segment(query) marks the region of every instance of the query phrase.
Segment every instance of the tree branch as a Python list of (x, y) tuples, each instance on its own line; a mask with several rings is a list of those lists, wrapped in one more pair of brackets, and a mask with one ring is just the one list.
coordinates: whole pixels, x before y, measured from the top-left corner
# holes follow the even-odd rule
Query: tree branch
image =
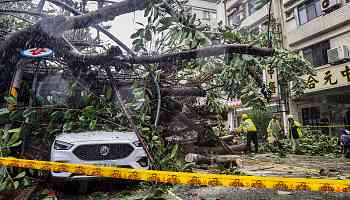
[(27, 11), (23, 10), (19, 10), (7, 9), (0, 9), (0, 13), (13, 13), (26, 14), (34, 16), (42, 16), (44, 15), (39, 13)]
[(126, 60), (121, 60), (124, 62), (140, 64), (147, 64), (159, 62), (170, 62), (176, 60), (190, 60), (200, 58), (223, 55), (223, 54), (230, 53), (246, 54), (258, 56), (272, 56), (274, 50), (270, 48), (261, 48), (245, 44), (226, 44), (224, 45), (217, 45), (185, 51), (166, 54), (153, 56), (143, 56), (131, 58), (127, 58)]
[(162, 96), (191, 96), (204, 97), (206, 94), (206, 92), (200, 88), (192, 87), (187, 87), (183, 88), (162, 88), (160, 89)]
[(14, 14), (8, 13), (1, 13), (0, 15), (7, 15), (18, 19), (28, 23), (32, 25), (33, 24), (35, 24), (33, 22), (22, 17), (18, 16)]
[[(102, 8), (95, 11), (90, 12), (83, 15), (70, 17), (65, 17), (61, 16), (60, 18), (56, 17), (52, 18), (48, 18), (48, 20), (42, 20), (42, 24), (47, 26), (51, 30), (55, 32), (61, 33), (68, 30), (75, 29), (87, 28), (93, 25), (101, 23), (101, 22), (113, 20), (117, 16), (118, 16), (132, 12), (137, 10), (141, 10), (145, 8), (145, 0), (123, 0), (125, 1), (118, 2)], [(57, 0), (51, 0), (49, 1), (57, 5), (60, 2)]]
[[(95, 28), (103, 33), (117, 44), (129, 54), (131, 55), (135, 55), (135, 53), (122, 42), (112, 34), (108, 31), (99, 25), (97, 24), (93, 25)], [(74, 14), (75, 15), (83, 15), (83, 13), (82, 13), (76, 9), (60, 1), (54, 0), (47, 0), (50, 2), (57, 6), (58, 6)], [(114, 3), (116, 3), (115, 1)]]
[[(78, 56), (78, 58), (84, 58), (84, 56), (75, 51), (70, 51), (71, 47), (66, 45), (62, 37), (64, 31), (73, 29), (86, 28), (92, 25), (105, 21), (111, 20), (116, 16), (142, 9), (144, 8), (144, 0), (126, 0), (114, 4), (81, 16), (69, 17), (64, 16), (44, 17), (37, 23), (29, 27), (16, 32), (12, 34), (4, 41), (0, 45), (0, 63), (15, 63), (17, 62), (20, 49), (44, 46), (46, 47), (53, 48), (58, 55), (63, 55), (64, 58), (68, 60), (74, 60), (68, 56)], [(50, 0), (53, 1), (59, 2), (56, 0)]]

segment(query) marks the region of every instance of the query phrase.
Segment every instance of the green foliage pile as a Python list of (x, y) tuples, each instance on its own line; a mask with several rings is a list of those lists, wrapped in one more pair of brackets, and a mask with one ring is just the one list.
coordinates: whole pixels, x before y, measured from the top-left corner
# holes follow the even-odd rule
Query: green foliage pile
[(323, 156), (329, 154), (337, 155), (341, 154), (341, 152), (339, 142), (339, 138), (335, 136), (321, 135), (312, 132), (307, 130), (303, 130), (304, 136), (300, 139), (300, 143), (298, 151), (302, 154), (309, 155), (316, 155)]
[[(0, 129), (0, 135), (1, 139), (0, 144), (1, 152), (1, 156), (6, 156), (21, 157), (21, 144), (26, 140), (34, 141), (40, 144), (40, 148), (49, 152), (51, 145), (56, 134), (65, 132), (73, 134), (78, 132), (98, 130), (117, 131), (132, 131), (120, 105), (116, 102), (110, 88), (106, 88), (104, 95), (98, 96), (91, 94), (81, 95), (83, 107), (78, 109), (73, 109), (66, 105), (66, 107), (49, 106), (45, 106), (29, 108), (12, 112), (2, 111), (2, 115), (6, 116), (6, 123), (17, 128), (6, 131), (6, 129)], [(165, 170), (184, 171), (187, 167), (177, 159), (178, 145), (167, 145), (161, 135), (161, 131), (156, 131), (152, 125), (149, 99), (145, 92), (145, 89), (135, 84), (133, 88), (134, 97), (128, 102), (128, 106), (134, 115), (134, 121), (143, 135), (155, 157), (155, 163), (151, 163), (159, 169)], [(0, 174), (0, 191), (5, 190), (17, 189), (20, 186), (27, 186), (32, 174), (25, 174), (25, 171), (18, 171), (11, 167), (0, 167), (1, 172), (6, 172)], [(36, 155), (38, 160), (48, 159), (48, 155)], [(6, 101), (16, 101), (11, 97), (7, 97)], [(75, 92), (69, 92), (71, 95)], [(73, 86), (70, 90), (74, 90)], [(29, 175), (29, 177), (24, 176)]]
[[(339, 138), (335, 136), (321, 135), (303, 128), (303, 136), (304, 137), (300, 138), (300, 143), (298, 147), (296, 152), (292, 152), (292, 146), (289, 140), (285, 138), (280, 141), (283, 145), (285, 150), (286, 151), (282, 153), (287, 153), (294, 154), (294, 153), (302, 155), (319, 156), (331, 156), (336, 157), (341, 156), (341, 148), (339, 144)], [(267, 143), (262, 143), (261, 146), (260, 150), (263, 152), (270, 152), (270, 148), (268, 148)], [(275, 150), (279, 150), (277, 149), (275, 148)]]
[[(226, 107), (219, 103), (218, 98), (222, 97), (233, 98), (241, 98), (246, 106), (251, 105), (259, 107), (264, 106), (267, 102), (260, 92), (261, 86), (257, 81), (256, 77), (261, 77), (263, 69), (272, 68), (279, 70), (279, 77), (286, 82), (293, 81), (292, 89), (297, 94), (301, 93), (304, 88), (304, 84), (300, 76), (311, 72), (311, 65), (297, 55), (282, 49), (276, 49), (273, 57), (263, 58), (237, 54), (229, 54), (212, 58), (203, 58), (184, 63), (177, 62), (176, 59), (165, 64), (170, 68), (175, 66), (176, 70), (167, 75), (173, 79), (191, 82), (199, 76), (205, 74), (209, 74), (212, 78), (196, 86), (208, 91), (208, 105), (213, 111), (221, 113), (226, 111)], [(219, 43), (226, 44), (255, 44), (260, 47), (267, 47), (267, 33), (254, 35), (244, 30), (237, 31), (227, 27), (219, 26), (218, 31), (213, 32), (209, 27), (204, 24), (184, 6), (188, 2), (173, 0), (168, 1), (154, 0), (145, 0), (146, 7), (144, 15), (147, 19), (147, 24), (137, 23), (141, 26), (132, 36), (134, 50), (141, 55), (155, 55), (170, 52), (174, 52), (208, 46)], [(20, 152), (12, 147), (17, 147), (23, 142), (24, 136), (40, 138), (43, 144), (49, 147), (55, 135), (62, 132), (75, 132), (91, 130), (115, 130), (122, 131), (129, 130), (129, 124), (120, 107), (115, 101), (109, 87), (101, 98), (91, 94), (81, 96), (83, 104), (81, 109), (72, 109), (68, 105), (62, 108), (49, 107), (40, 109), (30, 108), (9, 113), (8, 123), (12, 124), (11, 130), (20, 130), (13, 133), (1, 128), (1, 145), (3, 156), (18, 156)], [(153, 103), (146, 93), (147, 88), (135, 86), (135, 99), (129, 103), (135, 122), (145, 138), (155, 156), (156, 161), (154, 164), (161, 170), (183, 170), (187, 168), (177, 158), (178, 146), (167, 145), (162, 136), (162, 130), (157, 130), (153, 125), (151, 106)], [(3, 167), (5, 174), (0, 180), (0, 185), (7, 189), (12, 189), (28, 183), (21, 179), (25, 177), (22, 172)], [(260, 130), (266, 130), (267, 113), (256, 111), (250, 114)], [(159, 74), (158, 64), (146, 66), (137, 66), (139, 70), (143, 70), (144, 74), (153, 74)], [(253, 67), (254, 75), (248, 70)], [(9, 97), (6, 101), (14, 101)]]
[[(31, 181), (26, 175), (27, 172), (22, 169), (16, 169), (12, 167), (10, 167), (0, 166), (0, 192), (6, 190), (19, 188), (21, 186), (27, 186), (31, 184)], [(19, 128), (15, 128), (17, 129), (12, 129), (8, 130), (4, 129), (0, 129), (0, 157), (4, 157), (13, 155), (11, 151), (11, 150), (15, 149), (20, 146), (22, 142), (20, 138), (21, 129)]]

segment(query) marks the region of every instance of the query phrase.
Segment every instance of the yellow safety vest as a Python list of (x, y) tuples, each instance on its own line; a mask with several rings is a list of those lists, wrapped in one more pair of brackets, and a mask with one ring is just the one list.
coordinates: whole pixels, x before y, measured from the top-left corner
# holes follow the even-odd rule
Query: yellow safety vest
[(289, 125), (288, 133), (288, 137), (290, 140), (292, 132), (291, 130), (292, 128), (296, 128), (298, 136), (300, 137), (298, 138), (302, 137), (302, 135), (301, 124), (297, 121), (294, 120), (294, 122), (292, 126)]
[(256, 132), (257, 130), (256, 126), (255, 125), (252, 120), (248, 118), (249, 119), (245, 119), (241, 125), (239, 127), (237, 131), (240, 132)]

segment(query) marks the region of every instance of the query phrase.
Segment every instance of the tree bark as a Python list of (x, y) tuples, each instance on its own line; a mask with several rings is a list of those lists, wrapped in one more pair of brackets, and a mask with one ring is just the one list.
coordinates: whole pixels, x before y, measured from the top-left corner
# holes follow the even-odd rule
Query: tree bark
[(188, 162), (193, 162), (197, 164), (214, 164), (214, 163), (223, 165), (232, 163), (236, 165), (238, 164), (241, 157), (238, 155), (223, 155), (205, 156), (205, 155), (189, 153), (185, 157), (185, 161)]
[(152, 153), (147, 144), (143, 138), (140, 131), (139, 130), (134, 122), (134, 121), (131, 116), (131, 115), (127, 106), (123, 101), (120, 93), (118, 89), (117, 85), (109, 68), (105, 67), (105, 71), (106, 71), (111, 83), (112, 89), (117, 98), (118, 102), (120, 105), (125, 115), (126, 116), (131, 127), (134, 131), (138, 139), (142, 145), (145, 152), (150, 162), (152, 163), (154, 162), (154, 158)]
[(261, 48), (246, 44), (224, 44), (222, 45), (215, 45), (207, 47), (190, 50), (179, 52), (172, 53), (153, 56), (141, 56), (124, 60), (124, 62), (130, 63), (143, 64), (147, 64), (159, 62), (170, 62), (176, 60), (190, 60), (200, 58), (215, 56), (223, 55), (227, 53), (249, 54), (259, 56), (272, 56), (274, 50), (270, 48)]
[[(10, 35), (0, 46), (0, 63), (8, 62), (9, 63), (16, 63), (20, 49), (38, 47), (46, 47), (53, 48), (56, 54), (71, 62), (78, 62), (84, 65), (125, 64), (146, 64), (163, 62), (167, 63), (176, 60), (189, 60), (213, 56), (218, 56), (227, 53), (234, 53), (247, 54), (261, 56), (272, 56), (273, 50), (269, 48), (260, 48), (245, 44), (234, 44), (218, 45), (202, 48), (154, 56), (124, 57), (120, 55), (101, 54), (91, 55), (85, 55), (73, 50), (72, 47), (68, 46), (62, 37), (63, 32), (68, 30), (75, 29), (86, 28), (104, 21), (112, 20), (117, 16), (145, 8), (144, 0), (125, 0), (80, 16), (65, 17), (65, 16), (45, 17), (34, 25)], [(59, 0), (51, 0), (49, 1), (58, 4)]]
[[(227, 154), (227, 150), (221, 146), (211, 147), (195, 146), (197, 145), (191, 144), (184, 144), (183, 146), (184, 150), (183, 151), (187, 153), (190, 152), (204, 155), (209, 154), (216, 154), (220, 155)], [(234, 154), (241, 154), (247, 150), (247, 146), (244, 144), (240, 144), (238, 145), (227, 145), (230, 149), (233, 155)]]
[(187, 87), (183, 88), (161, 88), (161, 92), (162, 96), (193, 96), (204, 97), (206, 94), (206, 92), (200, 88), (190, 87)]

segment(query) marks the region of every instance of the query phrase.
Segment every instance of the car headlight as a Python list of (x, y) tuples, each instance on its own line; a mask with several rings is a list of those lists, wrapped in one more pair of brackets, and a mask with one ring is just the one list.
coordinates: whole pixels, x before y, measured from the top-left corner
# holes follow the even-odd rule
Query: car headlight
[(137, 140), (138, 141), (133, 142), (133, 144), (137, 147), (142, 147), (142, 143), (141, 142)]
[(65, 142), (57, 140), (56, 140), (54, 144), (54, 149), (57, 150), (70, 150), (68, 149), (72, 148), (73, 144), (72, 144)]

